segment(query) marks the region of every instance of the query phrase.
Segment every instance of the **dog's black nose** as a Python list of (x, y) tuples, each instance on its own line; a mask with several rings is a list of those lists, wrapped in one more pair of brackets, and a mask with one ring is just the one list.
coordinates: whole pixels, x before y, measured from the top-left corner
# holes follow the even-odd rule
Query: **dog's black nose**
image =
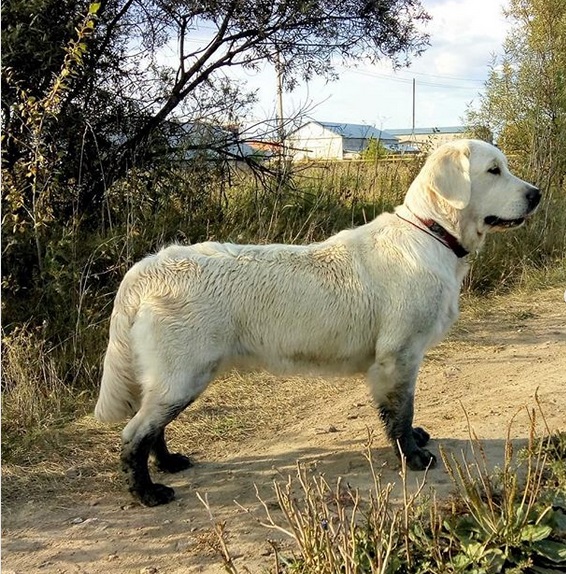
[(528, 202), (529, 208), (529, 212), (535, 209), (539, 203), (541, 199), (541, 193), (539, 189), (533, 186), (529, 186), (526, 194), (526, 198)]

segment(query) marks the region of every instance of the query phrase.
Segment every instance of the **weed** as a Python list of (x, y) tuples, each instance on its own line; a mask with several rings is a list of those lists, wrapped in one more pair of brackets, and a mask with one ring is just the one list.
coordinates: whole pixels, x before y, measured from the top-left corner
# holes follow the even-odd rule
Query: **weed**
[[(529, 445), (520, 461), (514, 456), (512, 441), (507, 439), (502, 469), (489, 470), (483, 446), (472, 433), (472, 460), (468, 461), (442, 452), (442, 458), (455, 487), (455, 494), (450, 504), (441, 503), (424, 492), (426, 477), (414, 493), (408, 494), (406, 467), (403, 463), (400, 474), (402, 497), (398, 505), (392, 499), (392, 485), (382, 483), (371, 457), (371, 433), (367, 444), (366, 456), (374, 481), (372, 490), (366, 497), (339, 478), (334, 487), (322, 475), (317, 475), (298, 464), (296, 474), (284, 483), (274, 482), (274, 491), (282, 518), (276, 517), (269, 505), (257, 494), (265, 518), (257, 518), (248, 509), (241, 507), (263, 526), (291, 538), (296, 542), (299, 554), (289, 557), (281, 556), (275, 543), (275, 572), (334, 574), (385, 574), (406, 573), (419, 574), (462, 573), (487, 574), (562, 571), (566, 565), (566, 506), (560, 497), (549, 498), (549, 493), (564, 492), (564, 434), (535, 440), (535, 421), (533, 416)], [(226, 570), (234, 574), (238, 571), (227, 547), (223, 524), (216, 528)], [(561, 461), (562, 471), (548, 475), (550, 456)], [(213, 523), (214, 519), (208, 501), (198, 496), (207, 508)]]
[(453, 557), (454, 565), (463, 571), (474, 569), (485, 573), (512, 572), (522, 572), (526, 568), (538, 567), (542, 568), (551, 567), (556, 564), (566, 564), (566, 544), (561, 540), (566, 534), (566, 506), (555, 506), (549, 502), (546, 493), (544, 476), (548, 468), (546, 447), (554, 438), (538, 440), (535, 448), (533, 419), (528, 453), (520, 467), (514, 462), (512, 441), (507, 439), (502, 470), (498, 472), (489, 471), (485, 453), (476, 436), (472, 437), (474, 460), (472, 464), (457, 460), (454, 456), (449, 457), (441, 450), (444, 463), (457, 489), (459, 499), (463, 506), (463, 514), (450, 517), (443, 522), (451, 543), (459, 551)]

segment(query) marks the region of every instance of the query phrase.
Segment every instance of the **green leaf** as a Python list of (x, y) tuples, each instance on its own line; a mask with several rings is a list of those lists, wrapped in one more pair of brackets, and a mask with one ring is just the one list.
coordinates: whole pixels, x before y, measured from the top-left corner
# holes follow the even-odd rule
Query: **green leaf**
[(481, 559), (485, 552), (485, 548), (482, 543), (471, 540), (462, 540), (461, 543), (462, 548), (466, 555), (470, 557), (472, 560), (477, 561)]
[(566, 511), (566, 492), (554, 492), (553, 494), (552, 505), (553, 507), (562, 509), (565, 513)]
[(552, 527), (548, 525), (541, 524), (537, 525), (533, 524), (526, 524), (521, 530), (521, 540), (525, 541), (534, 542), (540, 541), (545, 539), (549, 537), (552, 532)]
[(557, 572), (558, 571), (554, 568), (547, 568), (540, 566), (536, 565), (532, 565), (534, 566), (530, 566), (530, 569), (533, 573), (538, 574), (556, 574)]
[(551, 521), (553, 525), (553, 527), (557, 534), (566, 534), (566, 514), (561, 510), (557, 510), (553, 512)]
[(472, 563), (472, 562), (469, 557), (462, 553), (453, 557), (452, 562), (453, 566), (455, 567), (456, 571), (461, 570), (463, 570)]
[(538, 554), (555, 563), (562, 564), (566, 564), (566, 544), (549, 540), (542, 540), (532, 544), (532, 549)]
[(446, 529), (460, 540), (467, 540), (473, 537), (475, 533), (479, 533), (480, 529), (478, 527), (477, 523), (472, 517), (464, 516), (458, 520), (455, 524), (451, 524), (447, 521), (443, 522)]
[(504, 568), (507, 559), (507, 555), (500, 549), (494, 548), (485, 553), (485, 556), (487, 560), (487, 572), (490, 574), (498, 574), (502, 572)]
[(102, 4), (98, 2), (96, 3), (91, 3), (89, 6), (89, 14), (96, 14), (98, 11), (101, 5)]

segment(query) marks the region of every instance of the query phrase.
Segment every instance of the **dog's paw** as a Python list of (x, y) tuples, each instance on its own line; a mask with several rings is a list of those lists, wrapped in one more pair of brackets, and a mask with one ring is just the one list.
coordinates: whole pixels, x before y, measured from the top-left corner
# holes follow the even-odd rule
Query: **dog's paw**
[(154, 483), (142, 492), (131, 492), (144, 506), (151, 507), (166, 504), (174, 500), (175, 496), (174, 489), (158, 483)]
[(416, 471), (420, 471), (435, 467), (437, 463), (436, 456), (426, 449), (419, 448), (406, 456), (406, 462), (409, 469)]
[(413, 437), (418, 447), (423, 447), (429, 442), (430, 438), (430, 434), (421, 427), (414, 427), (412, 430)]
[(189, 457), (183, 455), (179, 453), (170, 453), (166, 457), (159, 459), (161, 460), (156, 461), (156, 465), (159, 471), (163, 472), (172, 473), (176, 473), (187, 469), (193, 466), (193, 464)]

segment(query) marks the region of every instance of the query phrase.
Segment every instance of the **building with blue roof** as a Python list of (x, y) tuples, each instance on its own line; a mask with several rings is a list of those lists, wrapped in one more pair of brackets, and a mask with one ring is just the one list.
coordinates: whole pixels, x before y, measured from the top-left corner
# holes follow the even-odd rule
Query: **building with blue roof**
[(468, 129), (464, 126), (451, 126), (449, 127), (411, 128), (395, 129), (388, 129), (387, 132), (397, 138), (400, 146), (406, 148), (411, 148), (423, 151), (430, 151), (445, 143), (461, 138), (466, 137)]
[(286, 141), (287, 152), (296, 160), (314, 159), (319, 160), (354, 159), (359, 158), (371, 140), (377, 140), (387, 149), (393, 152), (398, 144), (397, 138), (390, 133), (369, 125), (334, 122), (322, 122), (313, 120), (304, 124), (289, 135)]

